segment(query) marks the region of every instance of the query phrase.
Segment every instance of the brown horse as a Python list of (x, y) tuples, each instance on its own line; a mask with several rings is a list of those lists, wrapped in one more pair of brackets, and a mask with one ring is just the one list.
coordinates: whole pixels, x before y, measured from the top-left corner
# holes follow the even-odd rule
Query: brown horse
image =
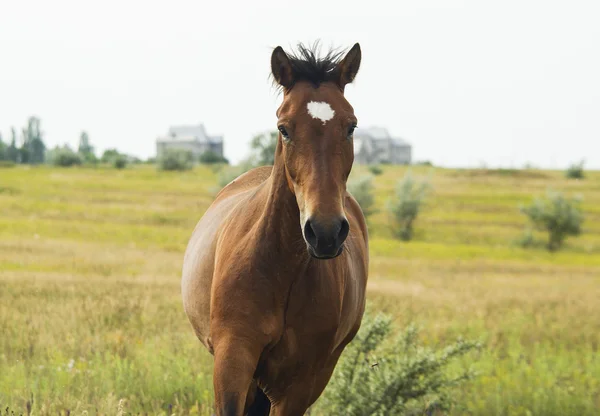
[(344, 97), (345, 85), (352, 82), (359, 68), (361, 57), (360, 46), (356, 44), (346, 55), (330, 52), (324, 58), (318, 57), (315, 50), (300, 45), (298, 55), (287, 55), (281, 47), (274, 48), (271, 59), (272, 76), (283, 91), (283, 102), (277, 111), (279, 136), (273, 166), (256, 168), (238, 177), (222, 190), (196, 226), (186, 251), (183, 268), (182, 289), (184, 309), (199, 339), (214, 356), (214, 385), (216, 413), (221, 416), (264, 415), (303, 415), (321, 394), (328, 382), (340, 355), (359, 329), (364, 310), (368, 265), (368, 237), (364, 218), (358, 204), (346, 190), (346, 182), (353, 164), (353, 134), (357, 121), (352, 107)]

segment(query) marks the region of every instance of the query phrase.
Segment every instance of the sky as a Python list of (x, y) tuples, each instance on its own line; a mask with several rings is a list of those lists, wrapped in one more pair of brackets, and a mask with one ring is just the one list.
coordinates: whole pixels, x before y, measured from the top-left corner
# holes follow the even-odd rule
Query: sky
[(271, 50), (279, 44), (287, 50), (300, 42), (310, 43), (320, 39), (323, 47), (349, 48), (358, 41), (362, 50), (362, 65), (354, 83), (346, 88), (346, 96), (354, 108), (360, 127), (381, 126), (412, 144), (414, 160), (428, 160), (440, 166), (467, 167), (521, 167), (527, 164), (545, 168), (563, 168), (584, 158), (588, 168), (600, 169), (600, 4), (597, 0), (415, 1), (314, 1), (290, 2), (266, 0), (231, 2), (175, 1), (0, 0), (0, 131), (7, 142), (12, 125), (19, 131), (31, 114), (40, 117), (47, 146), (66, 143), (76, 147), (81, 130), (86, 130), (98, 151), (113, 147), (144, 158), (155, 155), (155, 138), (166, 133), (170, 125), (203, 123), (209, 134), (225, 136), (225, 155), (234, 163), (246, 156), (251, 136), (276, 127), (275, 112), (281, 99), (269, 78)]

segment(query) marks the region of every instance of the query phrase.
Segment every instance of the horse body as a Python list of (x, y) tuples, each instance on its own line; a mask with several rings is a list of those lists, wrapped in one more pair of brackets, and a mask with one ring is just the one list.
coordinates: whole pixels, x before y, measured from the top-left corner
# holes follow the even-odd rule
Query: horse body
[[(236, 179), (219, 193), (194, 230), (186, 251), (183, 268), (182, 289), (184, 309), (199, 339), (215, 357), (214, 380), (216, 410), (218, 415), (302, 415), (323, 391), (345, 346), (358, 331), (364, 310), (368, 265), (368, 241), (366, 225), (360, 207), (345, 189), (345, 177), (342, 185), (326, 178), (312, 178), (311, 173), (301, 174), (290, 163), (292, 149), (284, 146), (280, 135), (274, 166), (254, 169)], [(287, 104), (288, 111), (295, 111), (294, 103), (304, 105), (315, 97), (325, 99), (335, 91), (306, 85), (295, 86), (295, 99)], [(325, 146), (346, 165), (349, 159), (347, 144), (321, 143), (321, 152), (314, 152), (315, 158), (327, 156)], [(331, 201), (310, 196), (317, 183), (320, 190), (329, 183)], [(344, 102), (331, 106), (333, 112), (344, 114), (348, 107)], [(317, 123), (311, 137), (325, 137), (327, 132)]]

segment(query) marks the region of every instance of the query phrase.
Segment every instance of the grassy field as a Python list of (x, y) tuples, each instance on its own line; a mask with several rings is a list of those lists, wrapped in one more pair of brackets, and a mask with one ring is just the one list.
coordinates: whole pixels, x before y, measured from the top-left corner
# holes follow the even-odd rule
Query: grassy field
[[(216, 184), (216, 173), (205, 167), (182, 173), (157, 172), (153, 167), (140, 166), (122, 170), (104, 169), (0, 168), (0, 409), (33, 414), (117, 414), (120, 410), (133, 413), (209, 415), (212, 403), (211, 358), (195, 338), (181, 306), (179, 281), (183, 252), (194, 225), (210, 203)], [(371, 219), (371, 265), (368, 297), (372, 308), (392, 313), (400, 327), (412, 322), (422, 327), (421, 335), (427, 344), (442, 345), (460, 335), (483, 340), (485, 348), (473, 358), (480, 375), (476, 380), (456, 391), (455, 415), (597, 415), (600, 409), (600, 173), (589, 173), (584, 181), (567, 181), (560, 172), (532, 171), (450, 170), (418, 168), (416, 174), (430, 175), (434, 191), (419, 219), (414, 242), (404, 243), (392, 239), (383, 209)], [(565, 250), (551, 254), (542, 249), (521, 249), (514, 244), (526, 223), (517, 206), (545, 192), (548, 187), (584, 196), (585, 223), (583, 236), (567, 240)], [(382, 207), (404, 169), (388, 167), (375, 180), (378, 204)]]

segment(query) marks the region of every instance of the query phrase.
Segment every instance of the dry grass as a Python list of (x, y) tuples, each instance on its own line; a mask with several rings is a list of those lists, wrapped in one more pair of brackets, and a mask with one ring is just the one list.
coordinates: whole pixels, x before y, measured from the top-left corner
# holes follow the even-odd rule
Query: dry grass
[[(98, 169), (0, 168), (0, 407), (26, 413), (29, 401), (33, 414), (54, 414), (68, 410), (73, 414), (117, 414), (120, 405), (123, 412), (158, 414), (211, 414), (211, 359), (193, 335), (181, 306), (179, 280), (183, 251), (193, 227), (209, 203), (217, 178), (213, 171), (203, 168), (181, 173), (159, 173), (147, 166), (122, 171)], [(435, 193), (417, 223), (416, 240), (407, 244), (390, 239), (384, 210), (371, 219), (372, 257), (369, 298), (373, 307), (392, 313), (400, 325), (417, 322), (426, 343), (437, 345), (460, 335), (482, 339), (487, 347), (477, 358), (480, 377), (455, 395), (459, 404), (453, 414), (510, 415), (593, 415), (600, 406), (600, 174), (590, 172), (584, 181), (566, 181), (560, 172), (511, 173), (437, 170), (431, 175)], [(583, 237), (568, 240), (564, 251), (552, 254), (536, 249), (525, 250), (512, 245), (525, 223), (516, 206), (545, 191), (548, 186), (584, 195), (586, 218)], [(404, 168), (385, 167), (383, 175), (375, 177), (377, 205), (382, 206)], [(430, 171), (422, 167), (415, 173), (425, 175)]]

